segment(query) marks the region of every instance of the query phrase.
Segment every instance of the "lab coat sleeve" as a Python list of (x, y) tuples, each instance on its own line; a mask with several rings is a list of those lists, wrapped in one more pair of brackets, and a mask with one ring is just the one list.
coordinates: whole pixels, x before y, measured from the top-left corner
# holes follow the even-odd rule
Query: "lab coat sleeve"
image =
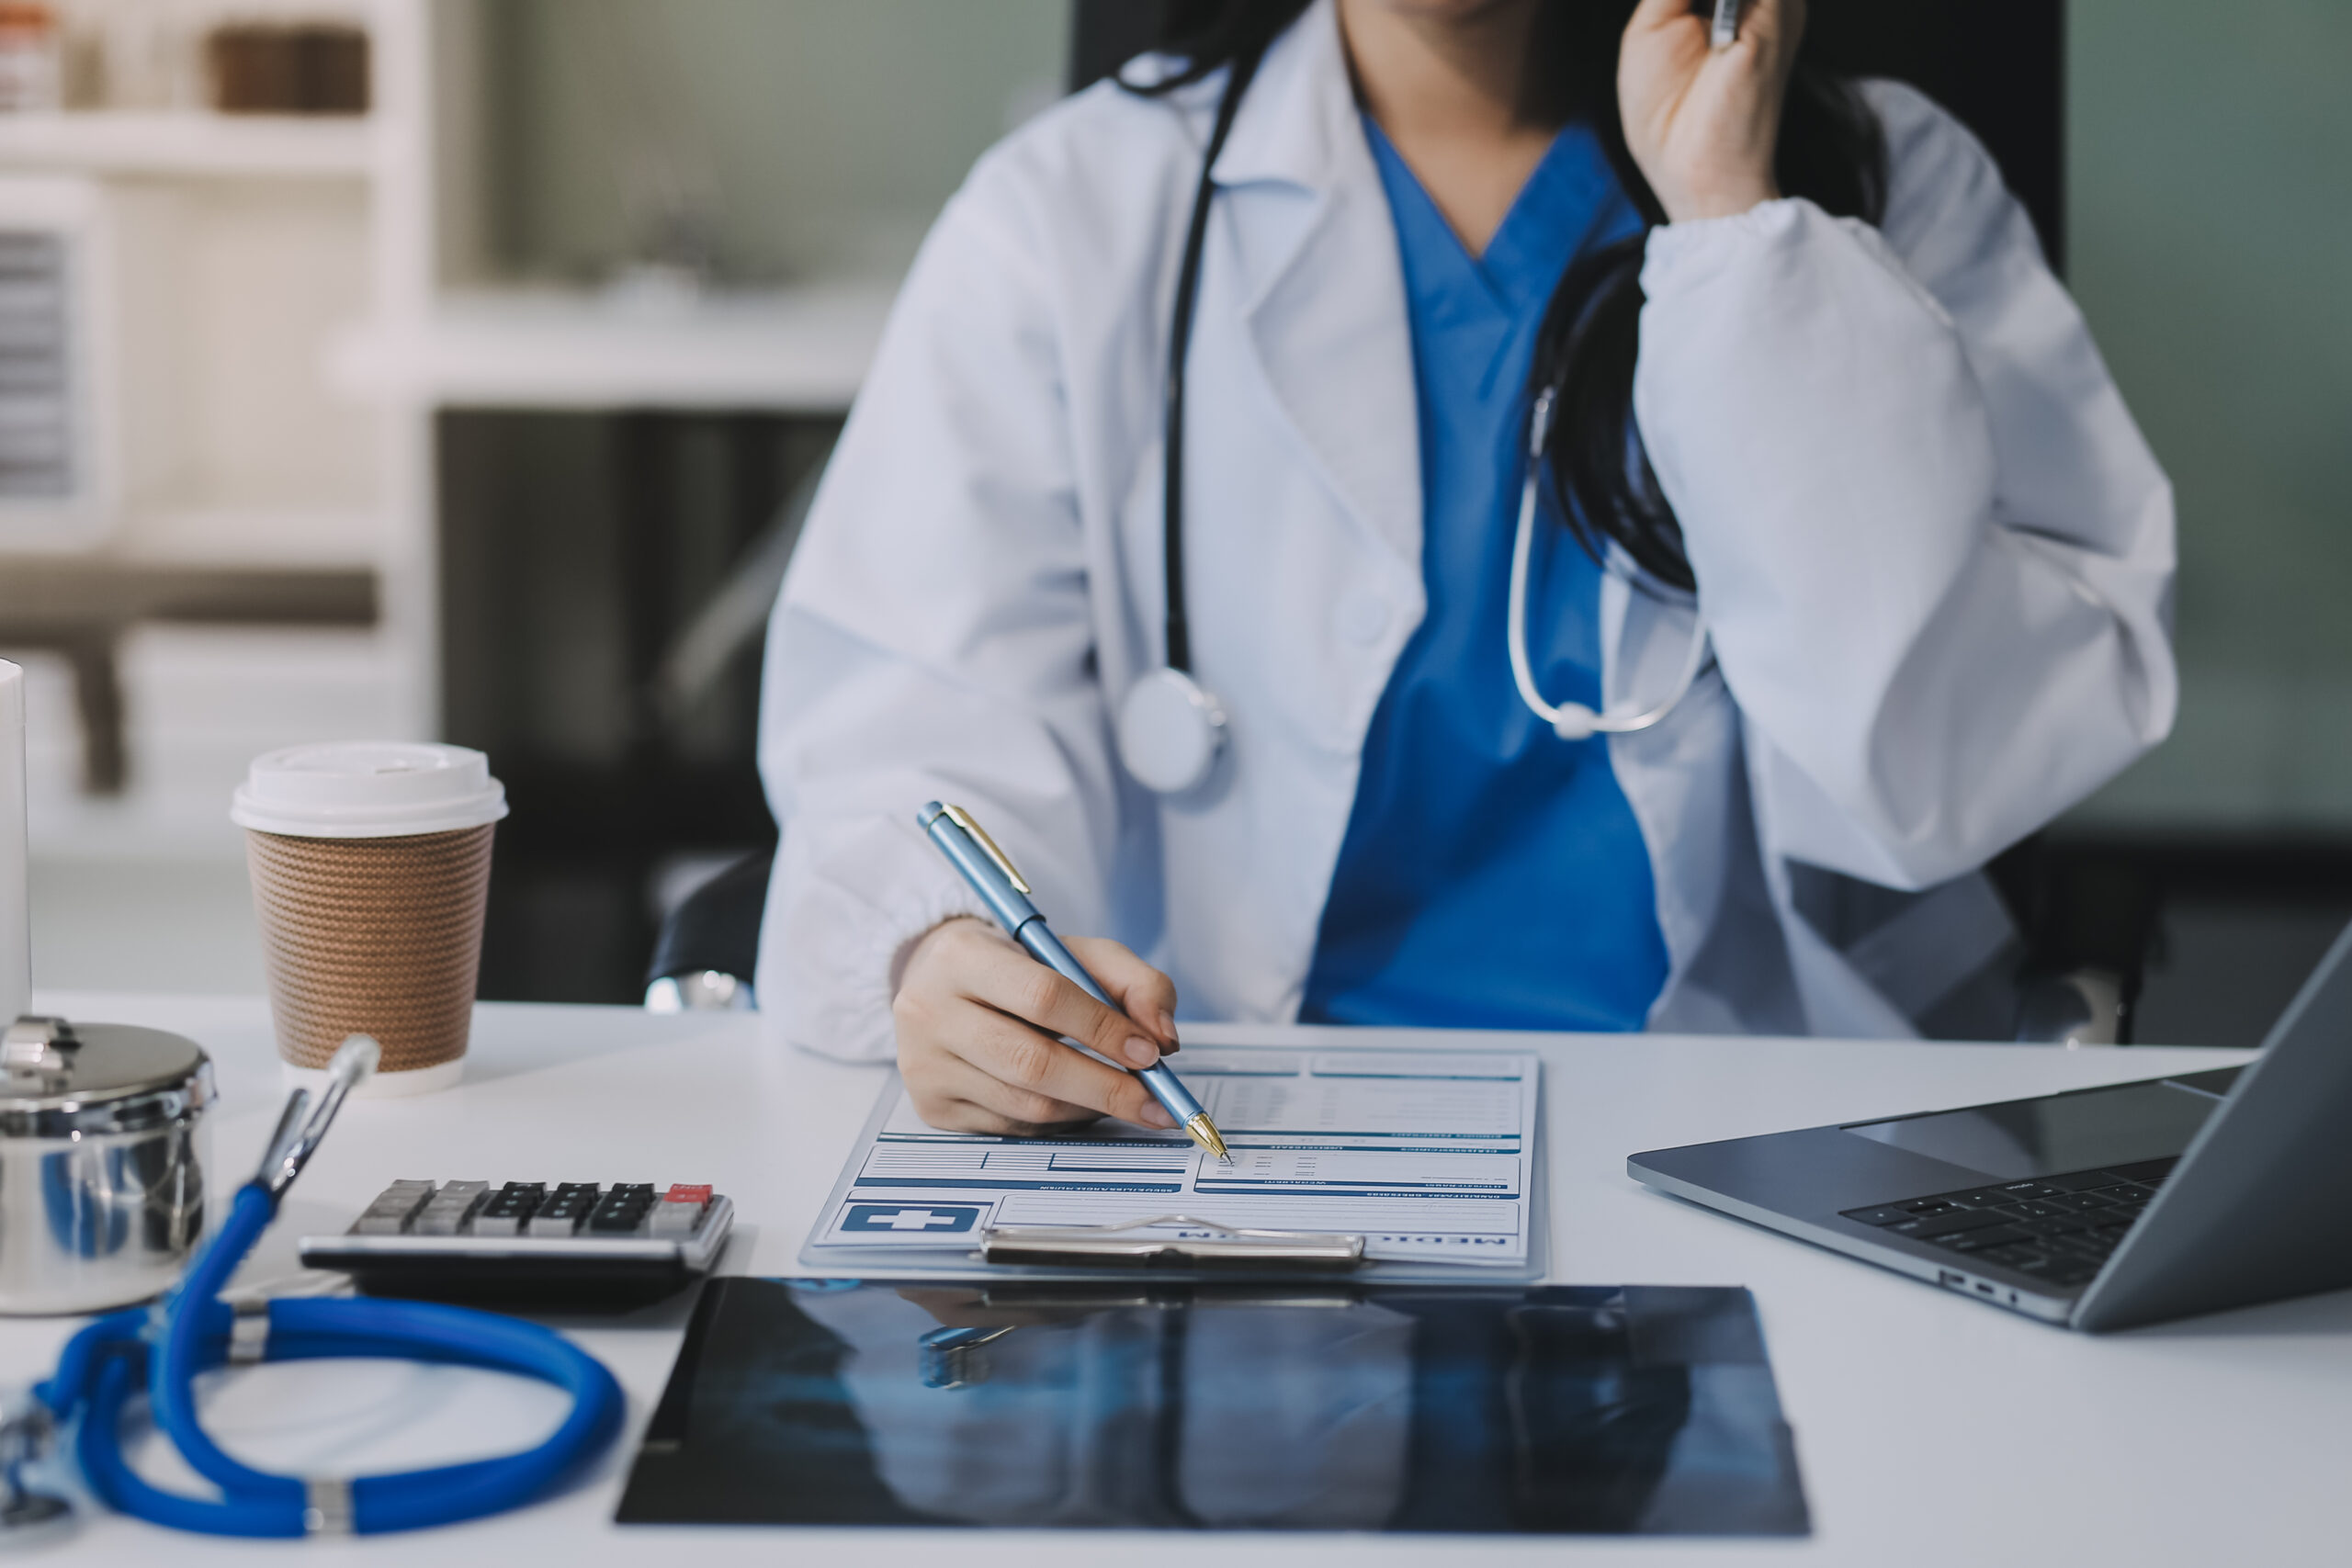
[(880, 1060), (895, 1052), (890, 1002), (903, 947), (944, 919), (985, 910), (913, 825), (915, 811), (933, 797), (967, 805), (1020, 865), (1065, 931), (1102, 931), (1111, 838), (1108, 727), (1091, 670), (1092, 640), (1054, 312), (1044, 272), (1023, 237), (1041, 232), (1000, 159), (985, 160), (937, 223), (910, 274), (814, 504), (771, 622), (763, 681), (759, 761), (782, 838), (762, 932), (756, 988), (770, 1035), (831, 1055)]
[(1881, 230), (1786, 198), (1733, 217), (1658, 228), (1647, 241), (1634, 410), (1663, 491), (1675, 507), (1725, 681), (1746, 716), (1752, 774), (1770, 852), (1894, 887), (1925, 887), (1969, 870), (2072, 805), (2168, 733), (2177, 700), (2168, 618), (2174, 553), (2172, 493), (2100, 360), (2078, 310), (2045, 265), (2029, 221), (1976, 141), (1917, 92), (1875, 83), (1867, 91), (1888, 136), (1889, 208)]

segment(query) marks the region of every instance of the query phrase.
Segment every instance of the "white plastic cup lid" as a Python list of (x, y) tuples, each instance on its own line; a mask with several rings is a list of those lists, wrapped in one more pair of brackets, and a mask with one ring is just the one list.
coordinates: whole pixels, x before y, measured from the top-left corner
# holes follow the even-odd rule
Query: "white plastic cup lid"
[(365, 741), (308, 745), (278, 750), (256, 758), (232, 798), (231, 819), (247, 829), (286, 836), (353, 839), (423, 834), (479, 827), (507, 816), (503, 787), (489, 772), (487, 756), (478, 750), (444, 744)]

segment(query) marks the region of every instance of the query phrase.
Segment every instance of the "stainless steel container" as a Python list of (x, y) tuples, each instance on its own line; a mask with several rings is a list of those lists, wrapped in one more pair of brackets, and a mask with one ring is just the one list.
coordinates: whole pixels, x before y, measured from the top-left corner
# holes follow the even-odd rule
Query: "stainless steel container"
[(126, 1304), (154, 1296), (176, 1280), (205, 1224), (206, 1109), (214, 1097), (210, 1063), (196, 1043), (165, 1032), (123, 1025), (71, 1025), (62, 1019), (24, 1017), (10, 1024), (0, 1045), (0, 1314), (75, 1314)]

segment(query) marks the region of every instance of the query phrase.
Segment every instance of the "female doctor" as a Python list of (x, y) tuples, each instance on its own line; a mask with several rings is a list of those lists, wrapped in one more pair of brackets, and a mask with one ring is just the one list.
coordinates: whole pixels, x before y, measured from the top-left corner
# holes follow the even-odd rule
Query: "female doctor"
[[(1168, 1125), (1136, 1079), (1052, 1043), (1057, 1033), (1139, 1066), (1177, 1046), (1176, 1008), (1199, 1018), (1597, 1030), (2006, 1035), (2014, 933), (1978, 867), (2160, 740), (2173, 718), (2171, 494), (2022, 212), (1972, 136), (1911, 89), (1828, 80), (1800, 62), (1803, 0), (1751, 0), (1727, 44), (1682, 0), (1224, 0), (1191, 37), (1035, 118), (981, 160), (922, 249), (819, 496), (770, 631), (761, 765), (782, 832), (756, 978), (772, 1029), (828, 1054), (897, 1057), (918, 1111), (943, 1127), (1025, 1133), (1103, 1113)], [(932, 797), (965, 805), (1023, 870), (1046, 914), (1125, 1011), (1103, 1010), (1005, 940), (912, 822)]]

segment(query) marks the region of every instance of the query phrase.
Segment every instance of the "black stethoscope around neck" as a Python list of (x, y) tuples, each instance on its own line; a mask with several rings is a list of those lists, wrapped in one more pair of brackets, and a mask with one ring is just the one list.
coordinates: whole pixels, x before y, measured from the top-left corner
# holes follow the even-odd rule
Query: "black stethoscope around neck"
[[(1139, 676), (1119, 703), (1115, 732), (1121, 762), (1132, 779), (1158, 795), (1180, 796), (1207, 781), (1227, 744), (1229, 724), (1224, 705), (1193, 677), (1183, 574), (1183, 448), (1186, 372), (1206, 230), (1215, 194), (1214, 171), (1260, 57), (1250, 52), (1233, 62), (1207, 145), (1186, 231), (1171, 318), (1164, 412), (1163, 546), (1166, 663)], [(1529, 416), (1529, 441), (1512, 555), (1507, 634), (1514, 685), (1525, 705), (1565, 741), (1645, 730), (1665, 719), (1689, 693), (1703, 667), (1710, 640), (1702, 621), (1696, 620), (1681, 671), (1665, 699), (1636, 710), (1547, 703), (1535, 685), (1526, 638), (1527, 579), (1538, 504), (1538, 482), (1558, 389), (1547, 386), (1535, 399)]]

